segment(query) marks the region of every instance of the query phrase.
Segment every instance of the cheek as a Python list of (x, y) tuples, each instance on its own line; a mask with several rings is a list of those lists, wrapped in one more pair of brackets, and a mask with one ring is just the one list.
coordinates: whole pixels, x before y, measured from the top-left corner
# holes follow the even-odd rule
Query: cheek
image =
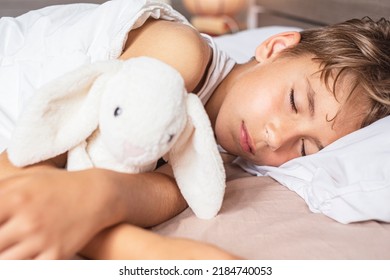
[(234, 131), (236, 126), (237, 120), (235, 117), (237, 115), (230, 109), (235, 109), (229, 106), (225, 106), (221, 108), (216, 120), (214, 131), (217, 141), (221, 146), (229, 152), (235, 154), (236, 152), (234, 148)]
[(263, 101), (262, 102), (264, 93), (261, 86), (257, 84), (252, 82), (248, 79), (247, 79), (235, 84), (231, 89), (230, 93), (227, 97), (225, 101), (226, 104), (229, 105), (231, 111), (233, 111), (238, 114), (242, 117), (247, 116), (245, 117), (252, 116), (258, 112), (261, 107), (265, 105)]
[(283, 91), (278, 83), (276, 83), (257, 73), (254, 73), (246, 77), (232, 87), (232, 90), (235, 94), (234, 106), (240, 107), (242, 113), (247, 115), (249, 117), (254, 114), (259, 118), (258, 114), (267, 116), (269, 114), (279, 110), (282, 105), (283, 99)]

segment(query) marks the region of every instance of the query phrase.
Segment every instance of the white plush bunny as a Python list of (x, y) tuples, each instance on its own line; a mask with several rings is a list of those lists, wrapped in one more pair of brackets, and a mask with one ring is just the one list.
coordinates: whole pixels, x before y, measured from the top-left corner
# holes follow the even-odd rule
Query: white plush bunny
[(183, 79), (177, 71), (168, 65), (158, 60), (146, 57), (139, 57), (125, 61), (115, 60), (94, 63), (80, 68), (52, 81), (40, 89), (32, 99), (16, 126), (8, 151), (9, 161), (18, 166), (25, 166), (51, 158), (68, 151), (67, 169), (78, 170), (95, 167), (110, 169), (122, 172), (135, 173), (153, 170), (158, 159), (163, 156), (168, 158), (180, 189), (187, 202), (196, 215), (201, 218), (210, 218), (216, 215), (221, 207), (225, 188), (225, 174), (222, 161), (216, 144), (209, 120), (202, 104), (197, 96), (186, 92)]

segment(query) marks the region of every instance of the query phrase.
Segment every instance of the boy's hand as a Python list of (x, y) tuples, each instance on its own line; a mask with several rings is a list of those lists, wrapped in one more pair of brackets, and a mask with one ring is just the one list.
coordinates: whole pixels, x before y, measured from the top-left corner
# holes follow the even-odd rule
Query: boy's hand
[(79, 250), (99, 231), (106, 226), (104, 224), (108, 219), (103, 211), (102, 198), (105, 194), (101, 188), (97, 187), (93, 180), (93, 176), (88, 177), (78, 172), (67, 172), (59, 169), (51, 168), (38, 169), (21, 172), (13, 176), (0, 180), (0, 259), (63, 259), (70, 258)]
[(185, 200), (181, 195), (173, 178), (165, 171), (136, 174), (125, 174), (102, 169), (90, 169), (77, 172), (70, 172), (59, 168), (64, 165), (64, 157), (60, 157), (26, 168), (17, 168), (10, 163), (4, 152), (0, 156), (0, 259), (30, 259), (34, 258), (45, 259), (64, 259), (72, 257), (99, 232), (105, 228), (125, 221), (145, 227), (149, 227), (167, 220), (186, 208)]

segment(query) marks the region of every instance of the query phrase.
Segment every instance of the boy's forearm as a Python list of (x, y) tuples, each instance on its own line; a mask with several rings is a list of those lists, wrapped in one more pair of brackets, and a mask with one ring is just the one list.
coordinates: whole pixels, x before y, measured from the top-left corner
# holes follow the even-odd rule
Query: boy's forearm
[(181, 259), (240, 259), (240, 257), (231, 254), (213, 245), (193, 240), (181, 238), (174, 238), (162, 236), (144, 229), (128, 224), (122, 224), (105, 230), (101, 232), (82, 250), (80, 254), (85, 257), (92, 259), (132, 259), (145, 260), (170, 259), (174, 260)]
[[(136, 174), (127, 174), (101, 169), (91, 169), (83, 171), (75, 172), (71, 176), (77, 177), (78, 183), (97, 185), (95, 190), (99, 192), (96, 196), (96, 202), (102, 206), (95, 209), (101, 208), (103, 212), (107, 212), (111, 213), (103, 224), (109, 226), (122, 222), (127, 222), (144, 227), (152, 226), (162, 222), (174, 216), (186, 208), (186, 204), (177, 187), (175, 180), (170, 176), (163, 173), (155, 172)], [(45, 168), (59, 168), (63, 166), (65, 162), (65, 156), (63, 155), (45, 162), (26, 168), (19, 168), (12, 165), (9, 160), (6, 152), (0, 153), (0, 179), (15, 175), (20, 172), (38, 171), (44, 171)], [(94, 191), (94, 186), (90, 189)]]
[(114, 224), (121, 222), (125, 222), (144, 227), (149, 227), (160, 223), (176, 215), (185, 209), (187, 205), (178, 188), (175, 181), (171, 176), (161, 173), (155, 172), (135, 174), (127, 174), (115, 172), (107, 170), (100, 170), (96, 169), (97, 174), (103, 178), (101, 182), (106, 188), (111, 190), (111, 200), (105, 209), (110, 212), (117, 211), (119, 220), (110, 222)]
[(163, 237), (149, 232), (138, 227), (126, 224), (122, 224), (103, 230), (79, 253), (84, 257), (91, 259), (146, 259), (155, 254), (156, 250), (156, 245), (158, 246), (163, 242)]

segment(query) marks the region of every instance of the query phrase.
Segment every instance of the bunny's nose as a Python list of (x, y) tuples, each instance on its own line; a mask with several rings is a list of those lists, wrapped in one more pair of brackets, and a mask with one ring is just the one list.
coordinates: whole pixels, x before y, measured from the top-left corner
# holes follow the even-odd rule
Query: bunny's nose
[(126, 142), (124, 151), (127, 158), (130, 157), (137, 157), (142, 155), (146, 153), (146, 150), (140, 147), (133, 145), (129, 143), (127, 143)]

